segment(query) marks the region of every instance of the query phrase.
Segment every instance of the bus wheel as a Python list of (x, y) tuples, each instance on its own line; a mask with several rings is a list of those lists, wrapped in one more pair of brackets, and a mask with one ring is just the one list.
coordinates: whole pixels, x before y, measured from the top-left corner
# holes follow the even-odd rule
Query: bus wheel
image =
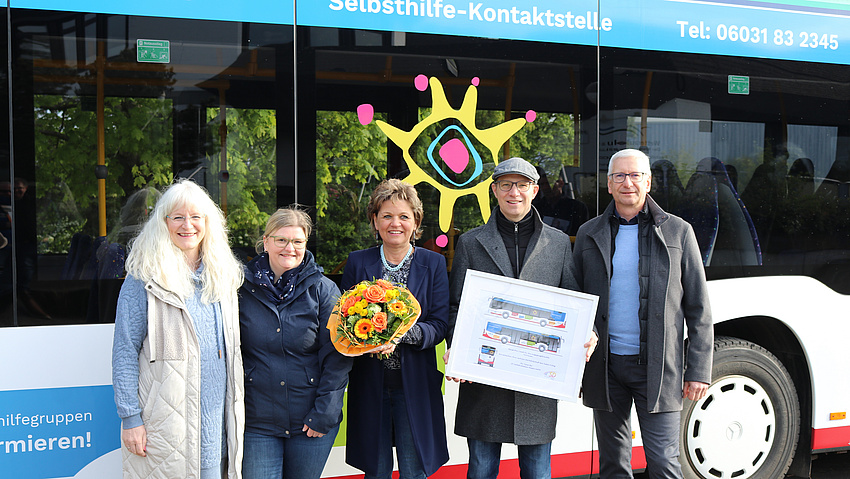
[(540, 343), (542, 344), (538, 344), (538, 350), (541, 352), (546, 352), (547, 348), (546, 344)]
[(504, 336), (499, 340), (503, 343), (501, 344), (507, 344), (509, 342), (509, 338), (505, 336)]
[(543, 319), (539, 321), (540, 326), (542, 327), (546, 327), (548, 325), (548, 321), (545, 319)]
[(766, 479), (784, 477), (793, 459), (800, 427), (799, 404), (794, 384), (782, 363), (767, 350), (751, 342), (729, 337), (716, 337), (714, 344), (713, 382), (704, 398), (696, 402), (686, 400), (682, 415), (682, 430), (680, 439), (680, 459), (685, 479), (713, 479), (722, 477)]
[(509, 315), (509, 313), (505, 311), (501, 313), (503, 314), (502, 315), (503, 319), (508, 319)]

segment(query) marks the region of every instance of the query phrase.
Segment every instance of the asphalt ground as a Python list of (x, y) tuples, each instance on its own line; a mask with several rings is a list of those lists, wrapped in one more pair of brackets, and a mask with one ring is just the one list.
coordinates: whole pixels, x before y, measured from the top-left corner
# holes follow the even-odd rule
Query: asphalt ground
[(814, 457), (812, 466), (810, 479), (846, 479), (850, 478), (850, 453), (842, 452), (844, 453), (835, 453), (821, 454)]
[[(813, 458), (810, 479), (850, 479), (850, 453), (843, 452), (841, 453), (830, 453), (815, 455)], [(635, 475), (635, 479), (649, 479), (649, 475), (645, 473)], [(787, 479), (799, 479), (798, 476), (787, 476)]]

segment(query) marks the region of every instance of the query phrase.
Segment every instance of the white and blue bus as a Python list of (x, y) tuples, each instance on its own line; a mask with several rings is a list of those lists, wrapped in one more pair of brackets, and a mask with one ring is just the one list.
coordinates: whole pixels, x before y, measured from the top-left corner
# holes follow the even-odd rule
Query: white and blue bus
[(504, 319), (514, 319), (536, 323), (543, 327), (550, 326), (556, 328), (566, 328), (566, 313), (564, 312), (535, 307), (501, 298), (494, 297), (490, 299), (489, 309), (491, 315), (499, 316)]
[[(317, 226), (308, 246), (330, 277), (338, 279), (349, 251), (375, 245), (364, 212), (369, 193), (380, 179), (394, 176), (415, 183), (425, 207), (424, 233), (416, 245), (443, 253), (451, 266), (456, 236), (486, 221), (494, 204), (487, 192), (490, 172), (499, 160), (520, 155), (541, 169), (540, 193), (533, 203), (546, 221), (570, 233), (609, 204), (604, 177), (609, 156), (620, 148), (641, 148), (652, 158), (654, 199), (695, 226), (708, 280), (716, 332), (714, 378), (707, 397), (683, 410), (681, 462), (688, 478), (808, 476), (813, 455), (850, 449), (850, 355), (846, 346), (850, 324), (850, 6), (834, 0), (307, 0), (203, 1), (9, 0), (4, 8), (0, 116), (0, 465), (4, 478), (120, 478), (119, 423), (112, 400), (110, 356), (114, 312), (128, 243), (156, 200), (157, 190), (178, 177), (190, 177), (206, 187), (227, 214), (235, 252), (247, 259), (266, 219), (279, 205), (308, 204)], [(586, 477), (599, 471), (591, 412), (579, 404), (562, 403), (553, 451), (553, 477)], [(449, 433), (450, 460), (437, 478), (464, 478), (467, 460), (466, 440)], [(344, 460), (345, 434), (340, 434), (323, 476), (360, 477)], [(453, 430), (457, 386), (445, 385), (447, 430)], [(518, 478), (515, 449), (503, 449), (503, 477)], [(641, 432), (634, 430), (634, 469), (644, 469)]]
[(506, 345), (511, 344), (537, 349), (542, 353), (549, 352), (557, 353), (561, 345), (561, 338), (558, 336), (535, 332), (493, 322), (487, 322), (486, 327), (482, 334), (482, 337), (496, 341)]

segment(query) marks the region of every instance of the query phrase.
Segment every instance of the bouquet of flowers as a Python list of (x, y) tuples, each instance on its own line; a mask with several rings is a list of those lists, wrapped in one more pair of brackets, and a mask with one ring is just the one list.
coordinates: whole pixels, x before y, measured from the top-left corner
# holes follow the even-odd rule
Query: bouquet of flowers
[(335, 306), (329, 319), (327, 327), (330, 331), (332, 341), (337, 351), (346, 356), (357, 356), (375, 351), (381, 346), (397, 340), (413, 326), (421, 313), (421, 307), (410, 291), (403, 287), (394, 285), (387, 280), (379, 279), (371, 281), (363, 281), (341, 295)]

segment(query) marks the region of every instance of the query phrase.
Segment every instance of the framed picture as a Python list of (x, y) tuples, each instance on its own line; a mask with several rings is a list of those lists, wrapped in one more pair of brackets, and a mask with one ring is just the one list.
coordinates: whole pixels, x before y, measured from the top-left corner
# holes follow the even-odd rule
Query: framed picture
[(472, 270), (467, 270), (456, 322), (449, 361), (446, 371), (447, 376), (571, 402), (577, 401), (584, 369), (586, 352), (584, 346), (590, 337), (598, 300), (597, 296)]

